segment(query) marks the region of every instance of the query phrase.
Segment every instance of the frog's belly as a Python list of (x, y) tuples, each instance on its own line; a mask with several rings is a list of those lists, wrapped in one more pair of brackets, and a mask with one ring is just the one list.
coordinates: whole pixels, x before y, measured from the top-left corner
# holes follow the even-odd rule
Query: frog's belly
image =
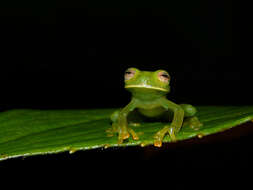
[(155, 107), (157, 108), (147, 109), (139, 108), (138, 111), (143, 115), (147, 117), (156, 117), (162, 115), (166, 110), (162, 107)]

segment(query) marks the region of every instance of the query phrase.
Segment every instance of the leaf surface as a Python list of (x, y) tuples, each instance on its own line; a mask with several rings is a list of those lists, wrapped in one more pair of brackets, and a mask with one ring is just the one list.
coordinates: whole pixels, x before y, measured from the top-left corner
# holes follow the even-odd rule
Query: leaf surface
[[(110, 115), (115, 109), (92, 109), (88, 110), (11, 110), (0, 113), (0, 160), (4, 160), (10, 158), (22, 156), (27, 156), (41, 154), (46, 154), (67, 151), (71, 153), (80, 150), (84, 150), (105, 147), (143, 145), (148, 145), (153, 144), (153, 136), (158, 130), (162, 128), (164, 124), (160, 122), (147, 122), (133, 128), (139, 135), (140, 139), (137, 141), (130, 139), (119, 145), (117, 142), (117, 136), (108, 137), (106, 130), (111, 127), (110, 120)], [(197, 115), (200, 121), (204, 124), (199, 131), (194, 130), (186, 126), (177, 134), (177, 139), (182, 140), (194, 137), (199, 135), (203, 136), (226, 130), (243, 123), (253, 120), (253, 106), (199, 106)], [(168, 135), (164, 138), (164, 142), (171, 142)]]

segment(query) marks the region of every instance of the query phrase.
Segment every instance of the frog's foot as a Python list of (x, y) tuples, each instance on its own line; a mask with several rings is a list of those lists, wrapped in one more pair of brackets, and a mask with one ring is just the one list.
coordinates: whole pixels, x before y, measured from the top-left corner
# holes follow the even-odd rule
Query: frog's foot
[(124, 140), (129, 138), (130, 136), (129, 132), (127, 132), (129, 131), (125, 129), (121, 130), (123, 129), (119, 129), (118, 134), (118, 144), (122, 144)]
[(129, 138), (130, 136), (131, 135), (133, 139), (134, 140), (138, 140), (139, 138), (138, 136), (133, 129), (129, 128), (124, 128), (122, 131), (121, 128), (118, 132), (119, 134), (118, 139), (118, 143), (121, 144), (122, 144), (124, 140)]
[(199, 130), (202, 125), (203, 127), (203, 125), (195, 115), (194, 117), (190, 117), (185, 119), (183, 125), (184, 126), (188, 126), (192, 129), (195, 130)]
[(168, 133), (170, 135), (171, 141), (175, 142), (176, 140), (175, 132), (175, 128), (169, 126), (165, 126), (165, 127), (156, 133), (154, 137), (154, 146), (159, 147), (160, 147), (162, 146), (162, 142), (164, 138), (164, 136)]
[(118, 127), (118, 125), (114, 123), (112, 124), (112, 128), (107, 129), (106, 132), (108, 137), (110, 137), (114, 135), (112, 134), (118, 133), (118, 143), (121, 144), (122, 144), (124, 140), (129, 138), (130, 136), (131, 135), (134, 140), (138, 140), (139, 138), (138, 136), (133, 129), (126, 127)]
[(104, 132), (106, 132), (108, 137), (111, 137), (115, 134), (113, 133), (117, 133), (118, 129), (117, 125), (114, 123), (113, 123), (111, 128), (106, 129), (106, 131)]
[(113, 128), (107, 128), (109, 129), (106, 129), (106, 132), (105, 130), (107, 137), (112, 137), (114, 134)]

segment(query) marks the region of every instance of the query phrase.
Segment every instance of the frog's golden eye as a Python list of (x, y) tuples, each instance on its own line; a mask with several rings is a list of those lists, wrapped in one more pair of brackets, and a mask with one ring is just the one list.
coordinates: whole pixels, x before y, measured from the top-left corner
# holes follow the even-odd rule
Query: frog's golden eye
[(124, 76), (125, 80), (129, 80), (134, 77), (134, 76), (136, 72), (136, 70), (132, 68), (130, 68), (125, 71), (125, 75)]
[(162, 71), (158, 72), (158, 79), (163, 82), (168, 83), (170, 79), (170, 75), (165, 71)]

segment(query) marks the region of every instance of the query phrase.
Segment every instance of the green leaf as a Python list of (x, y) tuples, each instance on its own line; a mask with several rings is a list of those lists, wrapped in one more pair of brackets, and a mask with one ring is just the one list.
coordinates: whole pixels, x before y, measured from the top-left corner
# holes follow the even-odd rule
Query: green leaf
[[(12, 110), (0, 113), (0, 160), (22, 156), (53, 153), (68, 151), (72, 153), (78, 150), (84, 150), (105, 147), (140, 145), (148, 145), (153, 144), (153, 135), (164, 126), (161, 122), (155, 122), (143, 123), (139, 126), (133, 128), (139, 134), (140, 140), (136, 141), (130, 139), (121, 145), (117, 144), (117, 136), (109, 137), (105, 131), (111, 127), (109, 117), (115, 109), (96, 109), (92, 110)], [(225, 130), (248, 121), (253, 120), (253, 106), (246, 106), (242, 107), (232, 106), (198, 106), (198, 116), (200, 120), (204, 125), (201, 129), (196, 131), (188, 127), (184, 127), (177, 135), (178, 140), (188, 139), (197, 136), (203, 136)], [(167, 135), (163, 142), (168, 142), (171, 140)]]

